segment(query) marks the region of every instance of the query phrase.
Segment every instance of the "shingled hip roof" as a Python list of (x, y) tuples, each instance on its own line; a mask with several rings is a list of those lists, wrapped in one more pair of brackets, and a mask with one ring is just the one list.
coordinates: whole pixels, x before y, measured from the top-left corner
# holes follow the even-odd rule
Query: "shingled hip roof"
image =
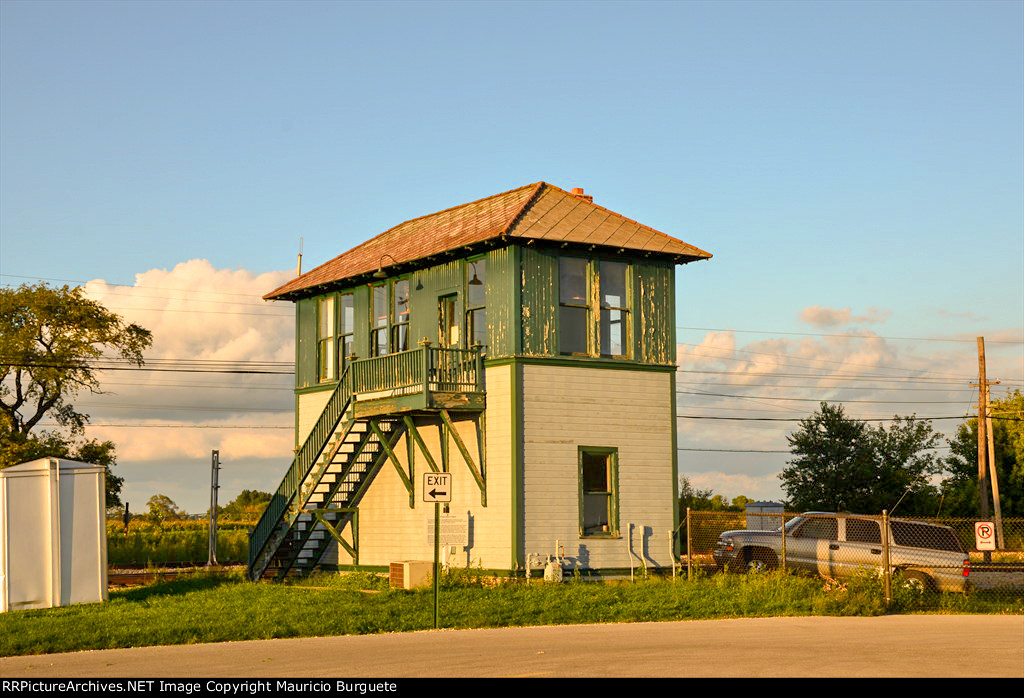
[(538, 182), (401, 223), (329, 261), (294, 279), (263, 297), (267, 299), (293, 299), (308, 295), (314, 288), (340, 282), (377, 271), (385, 259), (390, 262), (385, 268), (399, 267), (466, 247), (496, 240), (532, 240), (589, 245), (651, 253), (683, 263), (710, 258), (711, 254), (675, 238), (608, 210), (581, 197), (544, 182)]

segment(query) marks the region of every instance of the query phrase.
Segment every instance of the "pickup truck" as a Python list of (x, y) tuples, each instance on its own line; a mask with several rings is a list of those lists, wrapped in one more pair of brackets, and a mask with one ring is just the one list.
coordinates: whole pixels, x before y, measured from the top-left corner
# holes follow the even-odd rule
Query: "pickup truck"
[[(742, 530), (725, 531), (719, 537), (712, 557), (720, 568), (755, 570), (777, 567), (782, 555), (782, 534), (784, 529), (787, 568), (801, 570), (833, 578), (849, 578), (869, 569), (882, 570), (883, 550), (881, 531), (882, 517), (825, 512), (807, 512), (788, 521), (783, 528), (772, 531)], [(968, 588), (969, 560), (951, 527), (923, 522), (889, 518), (889, 567), (900, 572), (905, 584), (918, 589), (963, 592)]]

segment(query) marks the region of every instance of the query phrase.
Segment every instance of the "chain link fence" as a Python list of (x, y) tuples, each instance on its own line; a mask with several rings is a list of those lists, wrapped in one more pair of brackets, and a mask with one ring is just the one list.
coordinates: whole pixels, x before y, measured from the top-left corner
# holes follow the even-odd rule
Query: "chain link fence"
[(681, 561), (689, 576), (699, 573), (735, 572), (748, 573), (777, 569), (796, 574), (810, 574), (841, 582), (868, 577), (879, 579), (887, 603), (896, 594), (917, 594), (924, 600), (938, 600), (943, 593), (965, 594), (1024, 604), (1024, 519), (1004, 519), (997, 537), (994, 524), (987, 527), (998, 550), (988, 551), (977, 550), (976, 519), (933, 518), (823, 513), (776, 513), (687, 511), (680, 527)]

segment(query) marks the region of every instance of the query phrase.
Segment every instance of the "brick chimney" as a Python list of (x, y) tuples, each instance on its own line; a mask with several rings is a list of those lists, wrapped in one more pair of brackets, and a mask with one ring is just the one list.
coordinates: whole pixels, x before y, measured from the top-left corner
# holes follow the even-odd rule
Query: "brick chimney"
[(594, 202), (593, 201), (593, 196), (584, 194), (584, 189), (578, 187), (572, 189), (570, 193), (574, 196), (590, 203)]

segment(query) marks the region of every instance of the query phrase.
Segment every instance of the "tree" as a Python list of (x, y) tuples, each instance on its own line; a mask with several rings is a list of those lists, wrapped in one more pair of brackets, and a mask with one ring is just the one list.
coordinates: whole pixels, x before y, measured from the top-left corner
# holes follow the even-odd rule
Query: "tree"
[(221, 510), (224, 516), (239, 520), (257, 520), (271, 499), (271, 493), (254, 490), (243, 490), (235, 499), (230, 502)]
[(745, 511), (747, 505), (756, 501), (743, 495), (739, 495), (732, 500), (730, 508), (734, 509), (738, 511)]
[(694, 511), (743, 511), (747, 502), (752, 500), (742, 495), (733, 499), (730, 506), (726, 497), (720, 494), (714, 494), (712, 489), (701, 490), (693, 488), (688, 478), (680, 477), (680, 490), (679, 505), (681, 512), (688, 508)]
[[(97, 302), (86, 298), (80, 288), (52, 288), (44, 284), (23, 285), (17, 289), (0, 289), (0, 468), (40, 457), (61, 457), (101, 464), (107, 467), (107, 502), (111, 507), (120, 505), (119, 493), (122, 480), (110, 474), (110, 468), (116, 461), (113, 442), (79, 441), (89, 417), (74, 408), (72, 401), (81, 390), (101, 393), (95, 361), (109, 352), (135, 366), (143, 363), (142, 352), (152, 344), (152, 334), (135, 323), (129, 324)], [(37, 429), (44, 417), (51, 419), (67, 433)]]
[[(1024, 394), (1016, 390), (1001, 399), (992, 400), (992, 419), (996, 472), (999, 487), (1001, 515), (1011, 517), (1024, 516)], [(980, 500), (978, 492), (978, 462), (977, 453), (978, 419), (973, 417), (959, 427), (955, 437), (948, 441), (951, 451), (944, 464), (951, 475), (942, 482), (942, 513), (954, 516), (974, 517), (980, 515)]]
[(165, 495), (158, 494), (151, 497), (147, 502), (148, 510), (148, 516), (153, 522), (158, 524), (168, 520), (180, 519), (184, 516), (184, 512), (179, 509), (175, 502)]
[(101, 442), (95, 439), (74, 442), (56, 432), (45, 431), (27, 436), (12, 433), (0, 418), (0, 469), (21, 463), (47, 457), (61, 458), (104, 466), (106, 473), (105, 479), (107, 508), (124, 506), (119, 495), (124, 479), (113, 475), (110, 468), (116, 464), (115, 445), (110, 441)]
[(930, 451), (936, 448), (940, 439), (928, 422), (911, 417), (895, 416), (890, 426), (870, 427), (866, 422), (846, 417), (842, 406), (821, 403), (820, 411), (800, 422), (800, 428), (788, 438), (794, 458), (779, 476), (791, 507), (800, 510), (819, 510), (873, 513), (894, 509), (899, 504), (899, 513), (925, 513), (938, 502), (937, 491), (927, 479), (942, 470), (941, 461)]

